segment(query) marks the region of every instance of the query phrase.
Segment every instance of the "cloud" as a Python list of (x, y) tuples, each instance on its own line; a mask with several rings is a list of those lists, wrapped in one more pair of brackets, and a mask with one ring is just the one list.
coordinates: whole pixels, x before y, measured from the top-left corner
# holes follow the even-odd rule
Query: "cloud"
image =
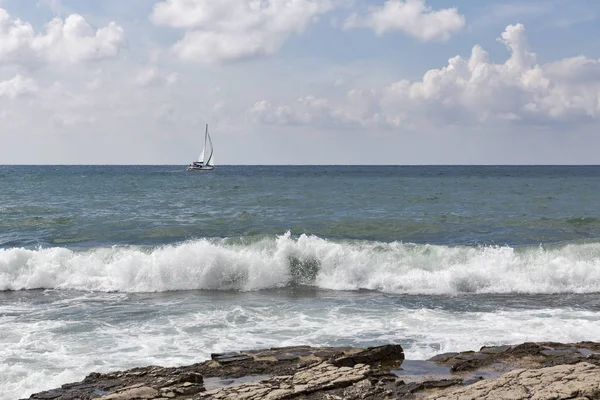
[(174, 45), (173, 50), (182, 60), (210, 63), (236, 60), (272, 54), (278, 51), (292, 34), (301, 34), (316, 17), (331, 10), (339, 0), (281, 0), (259, 1), (237, 0), (207, 1), (197, 0), (166, 0), (156, 4), (151, 15), (153, 24), (184, 29), (190, 29), (179, 42)]
[(34, 93), (38, 91), (38, 87), (33, 79), (29, 78), (26, 78), (19, 74), (17, 74), (13, 79), (6, 81), (0, 81), (0, 98), (4, 97), (12, 99), (25, 95)]
[(32, 25), (19, 19), (11, 19), (7, 11), (0, 7), (0, 63), (9, 63), (16, 64), (36, 62), (67, 64), (73, 64), (91, 60), (116, 57), (125, 43), (125, 36), (123, 28), (112, 22), (108, 25), (95, 31), (80, 14), (72, 14), (65, 18), (55, 18), (47, 24), (45, 32), (36, 33)]
[(329, 100), (312, 96), (301, 97), (292, 105), (277, 106), (265, 100), (257, 102), (247, 111), (246, 115), (250, 121), (257, 124), (276, 125), (311, 125), (329, 127), (359, 128), (369, 126), (387, 126), (396, 124), (400, 122), (388, 120), (378, 113), (375, 101), (375, 92), (354, 89), (347, 92), (343, 104), (333, 104)]
[[(271, 103), (265, 100), (262, 100), (255, 103), (247, 112), (248, 117), (252, 122), (271, 125), (296, 125), (302, 123), (302, 119), (300, 115), (289, 106), (275, 106)], [(306, 120), (305, 123), (311, 122), (310, 120)]]
[(456, 8), (450, 8), (438, 10), (434, 10), (426, 5), (424, 0), (387, 0), (382, 7), (370, 7), (367, 15), (363, 16), (354, 13), (344, 22), (344, 29), (348, 29), (364, 27), (372, 29), (378, 36), (388, 32), (400, 30), (423, 41), (447, 41), (452, 35), (465, 27), (465, 17), (459, 14)]
[[(590, 72), (590, 65), (598, 65), (598, 61), (590, 60), (586, 58), (567, 59), (544, 65), (538, 65), (536, 55), (529, 50), (523, 24), (508, 26), (499, 39), (510, 50), (511, 55), (504, 64), (491, 63), (486, 52), (479, 45), (473, 48), (470, 58), (466, 60), (459, 56), (450, 59), (447, 67), (427, 71), (420, 82), (399, 81), (385, 89), (382, 100), (389, 110), (406, 105), (423, 109), (434, 107), (442, 112), (458, 113), (466, 121), (506, 120), (542, 123), (551, 121), (581, 118), (595, 118), (599, 115), (600, 85), (600, 77)], [(583, 71), (589, 72), (582, 82), (575, 82)]]
[(447, 124), (468, 125), (507, 123), (514, 124), (548, 124), (558, 122), (576, 123), (600, 117), (600, 60), (593, 60), (583, 56), (563, 59), (543, 65), (538, 65), (536, 55), (528, 48), (524, 25), (508, 25), (498, 40), (510, 50), (510, 56), (504, 63), (498, 64), (491, 62), (487, 52), (478, 45), (474, 46), (468, 59), (457, 56), (450, 59), (444, 68), (428, 70), (419, 81), (400, 80), (378, 90), (350, 90), (342, 101), (336, 103), (322, 98), (315, 104), (298, 102), (285, 106), (277, 106), (265, 101), (257, 103), (250, 109), (251, 120), (256, 123), (271, 124), (312, 124), (351, 123), (363, 126), (386, 126), (394, 128), (434, 124), (442, 126)]
[(134, 81), (139, 86), (149, 86), (161, 84), (166, 84), (171, 85), (177, 82), (178, 78), (178, 74), (173, 73), (166, 75), (160, 72), (156, 66), (148, 66), (141, 69), (137, 74)]

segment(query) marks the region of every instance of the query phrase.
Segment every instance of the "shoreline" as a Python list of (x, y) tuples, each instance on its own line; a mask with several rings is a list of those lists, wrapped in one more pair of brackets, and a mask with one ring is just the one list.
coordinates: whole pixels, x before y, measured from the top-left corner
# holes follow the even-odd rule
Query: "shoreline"
[[(512, 393), (510, 399), (530, 398), (529, 394), (545, 391), (550, 398), (565, 399), (578, 397), (582, 399), (600, 399), (600, 342), (559, 343), (551, 342), (529, 342), (517, 345), (483, 347), (479, 350), (439, 354), (427, 360), (406, 360), (401, 345), (391, 344), (367, 348), (293, 346), (215, 354), (211, 354), (211, 359), (186, 366), (165, 368), (156, 365), (106, 373), (91, 373), (82, 381), (63, 385), (59, 388), (33, 394), (28, 398), (38, 400), (47, 399), (62, 400), (88, 399), (112, 400), (155, 399), (159, 400), (242, 399), (305, 399), (309, 400), (366, 399), (405, 399), (428, 398), (432, 399), (503, 398), (501, 393)], [(502, 392), (495, 392), (500, 387)]]

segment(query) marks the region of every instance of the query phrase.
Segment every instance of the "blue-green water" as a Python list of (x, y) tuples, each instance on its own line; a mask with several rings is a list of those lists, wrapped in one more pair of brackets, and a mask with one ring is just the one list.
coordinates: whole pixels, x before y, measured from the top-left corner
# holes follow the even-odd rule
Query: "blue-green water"
[(0, 166), (0, 291), (0, 359), (0, 398), (11, 399), (82, 378), (87, 373), (149, 364), (176, 365), (203, 360), (210, 352), (300, 343), (318, 345), (402, 343), (409, 358), (424, 358), (441, 351), (472, 349), (487, 344), (514, 343), (530, 340), (600, 340), (600, 166), (437, 166), (433, 167), (357, 166), (221, 166), (209, 173), (186, 173), (183, 166)]
[(494, 244), (525, 245), (600, 238), (600, 167), (581, 166), (575, 167), (359, 167), (273, 166), (265, 167), (223, 166), (211, 173), (183, 173), (181, 166), (5, 166), (0, 168), (0, 246), (4, 248), (65, 246), (75, 248), (90, 248), (107, 245), (163, 245), (199, 238), (251, 237), (280, 235), (289, 230), (294, 236), (305, 234), (338, 240), (403, 241), (423, 244), (458, 245)]

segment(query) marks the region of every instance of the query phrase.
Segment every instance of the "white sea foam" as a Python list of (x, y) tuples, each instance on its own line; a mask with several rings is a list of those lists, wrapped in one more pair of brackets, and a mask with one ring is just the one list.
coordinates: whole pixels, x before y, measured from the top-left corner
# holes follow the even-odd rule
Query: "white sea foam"
[[(260, 297), (252, 297), (252, 301), (239, 304), (239, 298), (217, 304), (159, 304), (161, 312), (148, 319), (127, 318), (113, 324), (89, 319), (51, 321), (45, 316), (44, 306), (31, 305), (30, 313), (38, 313), (39, 322), (29, 322), (17, 317), (0, 318), (5, 332), (22, 332), (22, 337), (4, 337), (0, 332), (0, 399), (5, 400), (27, 397), (32, 393), (57, 387), (64, 383), (81, 380), (90, 372), (104, 372), (149, 365), (175, 366), (192, 364), (209, 358), (211, 352), (303, 344), (318, 346), (356, 345), (365, 346), (394, 342), (403, 345), (407, 359), (423, 359), (447, 351), (477, 350), (484, 345), (521, 343), (527, 341), (551, 341), (574, 342), (596, 338), (600, 335), (599, 313), (583, 310), (563, 309), (509, 310), (490, 312), (461, 312), (436, 309), (409, 309), (390, 303), (369, 304), (359, 302), (321, 301), (318, 306), (311, 301), (260, 301)], [(81, 303), (81, 299), (71, 299), (72, 307)]]
[(70, 289), (92, 291), (151, 292), (200, 289), (221, 290), (258, 290), (296, 284), (313, 285), (322, 288), (337, 290), (371, 289), (391, 293), (432, 294), (481, 293), (579, 293), (600, 292), (600, 243), (576, 243), (546, 247), (458, 247), (359, 241), (334, 241), (305, 235), (295, 238), (288, 233), (277, 237), (250, 240), (204, 239), (155, 248), (131, 247), (114, 247), (80, 251), (58, 248), (32, 250), (17, 248), (0, 250), (0, 290), (16, 290), (40, 288)]

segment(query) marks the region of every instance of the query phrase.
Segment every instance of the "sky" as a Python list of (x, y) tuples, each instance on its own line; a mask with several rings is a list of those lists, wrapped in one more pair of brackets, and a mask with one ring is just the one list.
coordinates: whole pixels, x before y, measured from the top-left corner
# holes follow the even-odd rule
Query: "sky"
[(382, 0), (0, 0), (0, 164), (188, 164), (199, 156), (207, 122), (214, 142), (216, 164), (381, 164), (404, 165), (447, 164), (600, 164), (600, 0)]

